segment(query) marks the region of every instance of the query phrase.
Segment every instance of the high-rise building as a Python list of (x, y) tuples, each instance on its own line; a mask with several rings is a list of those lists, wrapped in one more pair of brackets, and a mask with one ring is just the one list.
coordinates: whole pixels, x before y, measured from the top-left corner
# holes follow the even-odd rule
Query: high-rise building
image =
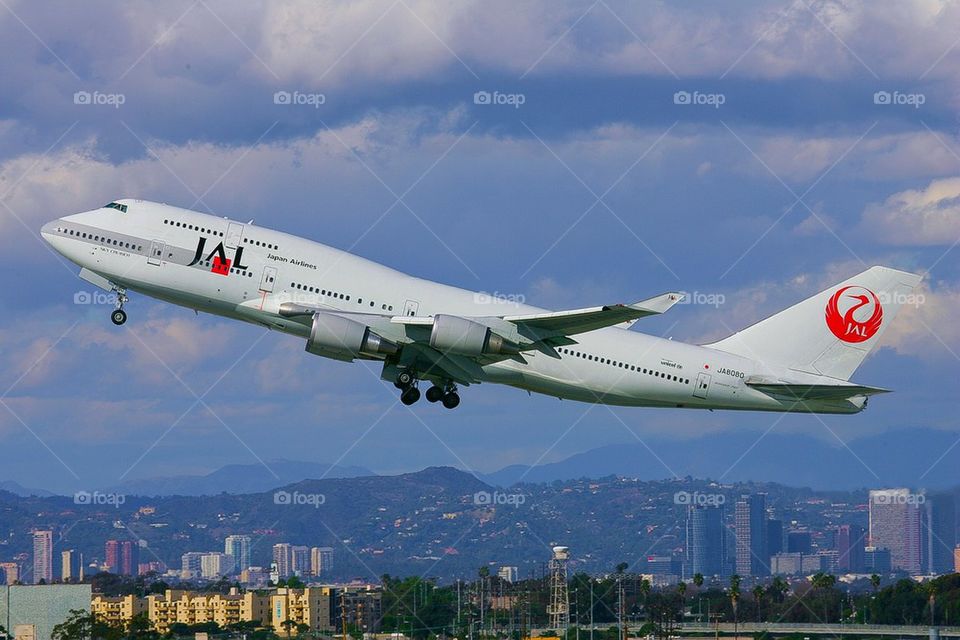
[(837, 562), (838, 570), (842, 572), (859, 573), (864, 571), (864, 551), (867, 541), (866, 530), (861, 526), (853, 524), (846, 524), (838, 527), (836, 538)]
[(217, 579), (232, 572), (235, 565), (235, 559), (232, 555), (216, 552), (203, 554), (200, 558), (200, 574), (202, 578), (209, 579)]
[(514, 566), (501, 566), (498, 570), (498, 576), (500, 579), (510, 583), (516, 582), (519, 576), (518, 571), (518, 567)]
[(310, 571), (313, 576), (329, 575), (332, 570), (333, 564), (333, 549), (330, 547), (312, 547), (310, 553)]
[(691, 505), (688, 509), (686, 526), (685, 569), (686, 578), (699, 573), (707, 577), (724, 575), (726, 567), (726, 544), (724, 539), (723, 506)]
[(930, 575), (946, 574), (953, 571), (953, 552), (957, 542), (956, 529), (956, 516), (955, 499), (953, 493), (927, 494), (923, 506), (922, 522), (923, 570)]
[(231, 572), (238, 573), (249, 567), (251, 563), (251, 537), (248, 535), (231, 535), (226, 537), (224, 553), (228, 554), (235, 559), (236, 565)]
[(78, 581), (82, 581), (84, 577), (82, 554), (78, 551), (74, 549), (61, 551), (61, 579), (63, 582)]
[(960, 573), (960, 547), (954, 548), (954, 572)]
[(773, 556), (784, 551), (784, 530), (782, 520), (776, 519), (767, 519), (767, 555)]
[(914, 575), (922, 573), (921, 515), (920, 496), (905, 488), (874, 490), (869, 491), (869, 545), (876, 548), (887, 548), (890, 552), (891, 563), (894, 570), (901, 570)]
[(134, 576), (138, 574), (139, 568), (139, 544), (134, 541), (129, 541), (107, 540), (105, 544), (105, 562), (107, 571), (119, 575)]
[(890, 549), (873, 547), (866, 547), (864, 551), (864, 566), (865, 572), (881, 574), (889, 573), (893, 570)]
[(34, 584), (38, 584), (42, 581), (47, 584), (53, 582), (53, 543), (51, 530), (35, 530), (33, 534), (33, 580)]
[(290, 548), (291, 558), (291, 569), (293, 574), (299, 576), (305, 576), (309, 574), (311, 569), (311, 556), (309, 547), (300, 545), (295, 545)]
[(770, 558), (766, 546), (767, 541), (766, 518), (766, 494), (761, 494), (743, 495), (737, 502), (735, 508), (736, 572), (741, 576), (762, 576), (769, 575), (769, 564)]
[(188, 552), (181, 555), (181, 578), (187, 580), (197, 577), (201, 574), (201, 558), (206, 554), (202, 552)]
[(812, 554), (812, 536), (810, 530), (800, 529), (795, 529), (787, 532), (787, 553), (801, 553), (807, 555)]
[(0, 562), (0, 585), (13, 585), (19, 580), (20, 574), (18, 563), (13, 562)]
[(292, 562), (292, 546), (288, 543), (278, 543), (273, 546), (273, 564), (275, 567), (275, 572), (279, 579), (285, 579), (293, 575)]

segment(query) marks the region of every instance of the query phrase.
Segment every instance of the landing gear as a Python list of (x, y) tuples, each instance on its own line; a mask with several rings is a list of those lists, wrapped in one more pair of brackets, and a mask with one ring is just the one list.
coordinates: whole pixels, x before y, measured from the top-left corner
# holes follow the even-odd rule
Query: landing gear
[(113, 287), (113, 290), (116, 295), (116, 308), (111, 314), (111, 320), (114, 325), (119, 326), (123, 325), (127, 320), (127, 315), (123, 308), (124, 305), (128, 300), (125, 289), (121, 287)]
[[(414, 404), (421, 398), (421, 393), (417, 386), (419, 381), (417, 374), (413, 371), (406, 369), (396, 374), (394, 385), (401, 391), (400, 399), (403, 404), (409, 406)], [(450, 409), (456, 408), (460, 403), (460, 398), (455, 385), (448, 381), (441, 384), (434, 384), (429, 387), (424, 394), (429, 403), (441, 403), (445, 408)]]
[(414, 386), (409, 386), (401, 394), (400, 398), (402, 403), (407, 406), (412, 405), (418, 401), (421, 395), (419, 390)]
[(452, 391), (443, 395), (442, 399), (442, 403), (445, 408), (449, 409), (453, 409), (457, 407), (460, 403), (460, 398), (457, 392)]

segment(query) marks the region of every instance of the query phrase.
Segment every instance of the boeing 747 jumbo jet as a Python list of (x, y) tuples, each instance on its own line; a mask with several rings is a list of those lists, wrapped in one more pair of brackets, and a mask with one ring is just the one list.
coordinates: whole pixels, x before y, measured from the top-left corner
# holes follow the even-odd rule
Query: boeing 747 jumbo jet
[(419, 382), (429, 382), (426, 399), (452, 409), (460, 403), (458, 388), (483, 382), (499, 383), (564, 399), (613, 405), (855, 414), (865, 407), (870, 396), (886, 390), (848, 382), (850, 377), (879, 340), (922, 277), (878, 265), (718, 342), (699, 346), (626, 330), (639, 319), (667, 311), (684, 297), (679, 293), (667, 293), (631, 304), (616, 304), (554, 312), (413, 277), (325, 245), (285, 233), (149, 201), (126, 199), (44, 224), (40, 234), (55, 250), (80, 266), (79, 277), (118, 296), (111, 321), (120, 326), (128, 319), (123, 307), (132, 291), (189, 308), (272, 328), (304, 339), (308, 353), (349, 362), (358, 359), (382, 362), (382, 378), (395, 384), (405, 405), (420, 399)]

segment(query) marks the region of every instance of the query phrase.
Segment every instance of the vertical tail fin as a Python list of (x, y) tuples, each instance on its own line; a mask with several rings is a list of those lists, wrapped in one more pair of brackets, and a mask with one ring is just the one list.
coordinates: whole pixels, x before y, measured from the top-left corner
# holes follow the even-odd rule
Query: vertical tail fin
[(922, 276), (881, 266), (875, 266), (755, 324), (723, 340), (706, 346), (738, 355), (781, 365), (800, 371), (848, 380), (879, 341), (902, 305), (911, 301), (910, 294), (921, 280)]

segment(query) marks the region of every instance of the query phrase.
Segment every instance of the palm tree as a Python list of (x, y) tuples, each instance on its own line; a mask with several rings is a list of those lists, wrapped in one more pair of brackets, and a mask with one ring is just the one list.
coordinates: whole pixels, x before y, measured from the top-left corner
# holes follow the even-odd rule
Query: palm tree
[(761, 621), (761, 607), (762, 599), (765, 593), (764, 589), (762, 585), (759, 584), (754, 587), (752, 591), (756, 605), (757, 611), (757, 622), (760, 623)]
[(870, 578), (870, 582), (875, 594), (878, 589), (881, 583), (881, 577), (877, 574), (872, 574)]
[(704, 583), (704, 576), (700, 573), (695, 573), (692, 579), (693, 583), (698, 589), (702, 587)]
[(740, 590), (741, 578), (737, 573), (730, 576), (730, 587), (729, 592), (734, 619), (735, 633), (735, 638), (739, 638), (738, 631), (738, 604), (740, 597)]

